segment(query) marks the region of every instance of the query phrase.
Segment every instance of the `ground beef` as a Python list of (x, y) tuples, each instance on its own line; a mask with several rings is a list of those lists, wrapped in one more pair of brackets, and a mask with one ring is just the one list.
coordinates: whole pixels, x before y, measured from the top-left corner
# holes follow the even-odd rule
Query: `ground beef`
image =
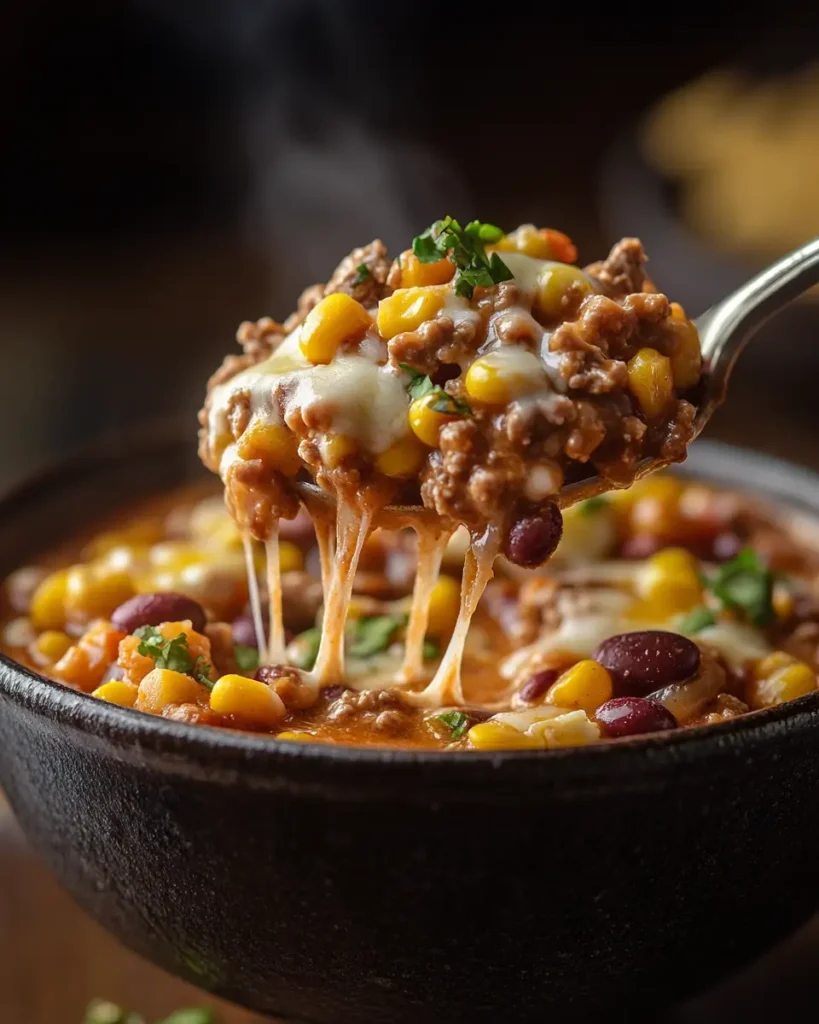
[(349, 689), (343, 692), (331, 705), (325, 718), (329, 722), (350, 722), (355, 721), (356, 725), (367, 725), (379, 731), (395, 735), (408, 729), (411, 725), (413, 717), (413, 710), (405, 704), (398, 693), (390, 689), (357, 691)]
[(617, 298), (642, 291), (646, 282), (644, 268), (646, 256), (641, 242), (635, 238), (625, 238), (614, 245), (606, 259), (589, 265), (585, 268), (587, 273), (598, 280), (606, 294)]

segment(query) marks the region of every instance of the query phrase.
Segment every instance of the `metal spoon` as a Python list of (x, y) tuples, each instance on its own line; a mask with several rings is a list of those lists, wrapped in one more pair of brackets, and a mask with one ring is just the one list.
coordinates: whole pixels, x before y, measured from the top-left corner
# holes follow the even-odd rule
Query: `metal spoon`
[[(700, 399), (694, 424), (694, 437), (698, 436), (726, 396), (728, 381), (736, 361), (753, 334), (769, 319), (819, 281), (819, 238), (815, 238), (759, 273), (729, 296), (702, 314), (695, 322), (699, 333), (703, 362), (703, 374)], [(592, 476), (564, 486), (556, 497), (560, 507), (567, 507), (583, 499), (601, 494), (611, 489), (612, 483), (598, 476)], [(421, 506), (389, 506), (379, 514), (379, 525), (408, 525), (411, 519), (429, 521), (436, 518), (436, 513)], [(334, 504), (334, 496), (312, 484), (306, 483), (298, 485), (305, 495), (329, 505)], [(667, 461), (657, 458), (647, 458), (638, 463), (636, 479), (667, 466)]]

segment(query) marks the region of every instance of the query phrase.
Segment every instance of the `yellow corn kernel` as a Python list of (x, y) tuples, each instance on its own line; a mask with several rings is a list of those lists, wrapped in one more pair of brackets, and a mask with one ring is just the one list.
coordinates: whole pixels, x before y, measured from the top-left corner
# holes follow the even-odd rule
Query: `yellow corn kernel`
[(279, 542), (279, 560), (281, 572), (289, 572), (302, 569), (304, 565), (304, 557), (300, 548), (291, 542), (283, 540)]
[(424, 287), (398, 288), (393, 294), (381, 300), (378, 307), (377, 324), (379, 332), (384, 339), (388, 340), (403, 332), (416, 330), (420, 325), (433, 317), (444, 305), (447, 289), (445, 285), (433, 285)]
[(342, 434), (334, 434), (326, 437), (319, 443), (319, 447), (323, 464), (329, 469), (337, 469), (346, 458), (355, 454), (359, 450), (356, 442), (349, 436)]
[(167, 541), (153, 545), (149, 552), (149, 559), (151, 566), (170, 571), (178, 571), (188, 566), (201, 563), (204, 559), (204, 553), (199, 548), (184, 542)]
[(292, 731), (289, 730), (276, 734), (275, 739), (297, 742), (307, 742), (312, 741), (316, 738), (312, 734), (301, 731)]
[(667, 411), (674, 397), (674, 381), (670, 359), (652, 348), (641, 348), (627, 363), (629, 388), (636, 398), (645, 416), (650, 419), (660, 417)]
[(66, 580), (65, 607), (67, 617), (82, 620), (106, 618), (121, 604), (136, 594), (136, 590), (132, 578), (128, 573), (111, 568), (103, 563), (99, 564), (73, 566), (69, 571)]
[(439, 393), (433, 392), (414, 400), (410, 405), (408, 417), (410, 426), (415, 436), (426, 445), (432, 448), (437, 448), (439, 444), (439, 432), (443, 426), (459, 418), (453, 407), (453, 412), (442, 412), (434, 407), (443, 404), (450, 406), (446, 399)]
[(537, 749), (542, 748), (543, 744), (505, 723), (488, 721), (471, 727), (467, 735), (471, 747), (478, 750), (487, 751), (518, 749)]
[(817, 679), (815, 671), (804, 662), (796, 662), (780, 668), (767, 678), (754, 680), (749, 687), (749, 703), (752, 708), (757, 709), (780, 704), (808, 694), (817, 689)]
[(754, 676), (756, 679), (763, 680), (768, 678), (778, 671), (786, 667), (796, 664), (797, 660), (794, 656), (784, 651), (775, 651), (760, 660), (754, 667)]
[(651, 607), (655, 618), (663, 618), (689, 610), (702, 602), (702, 588), (696, 559), (688, 550), (679, 547), (665, 548), (649, 558), (643, 567), (638, 578), (638, 593), (645, 603)]
[(397, 479), (410, 478), (417, 474), (426, 457), (427, 450), (414, 434), (408, 433), (395, 442), (377, 456), (376, 461), (376, 468), (383, 474), (388, 477)]
[(273, 725), (285, 715), (285, 707), (279, 696), (265, 683), (239, 675), (230, 674), (222, 677), (215, 684), (210, 695), (210, 707), (214, 712), (225, 715), (233, 715), (260, 725)]
[(545, 698), (546, 703), (562, 708), (582, 710), (591, 715), (599, 706), (613, 697), (613, 682), (610, 673), (601, 665), (595, 661), (588, 659), (577, 663), (563, 673), (560, 677), (549, 689)]
[(534, 305), (535, 312), (543, 319), (549, 321), (558, 321), (564, 318), (566, 310), (566, 304), (570, 295), (578, 295), (584, 297), (592, 293), (594, 289), (589, 279), (582, 270), (569, 264), (553, 264), (543, 270), (538, 279)]
[(34, 627), (39, 630), (50, 629), (59, 629), (65, 624), (66, 612), (65, 607), (67, 582), (69, 569), (61, 569), (48, 576), (38, 585), (33, 594), (31, 602), (30, 615)]
[(401, 254), (400, 261), (401, 276), (400, 281), (402, 288), (422, 287), (449, 283), (454, 275), (455, 265), (446, 257), (431, 263), (422, 263), (411, 250), (407, 250)]
[(454, 629), (459, 614), (461, 586), (459, 581), (450, 576), (441, 574), (435, 584), (429, 600), (429, 614), (427, 631), (434, 638), (444, 638), (450, 635)]
[(518, 252), (537, 259), (551, 259), (553, 250), (546, 233), (537, 229), (534, 225), (526, 224), (521, 226), (513, 232), (503, 236), (497, 244), (489, 248), (494, 248), (502, 252)]
[(470, 365), (465, 378), (465, 387), (469, 398), (490, 405), (504, 405), (519, 396), (537, 389), (545, 380), (545, 372), (540, 361), (533, 353), (507, 345), (478, 358)]
[(785, 587), (779, 586), (774, 586), (772, 598), (772, 604), (777, 618), (781, 621), (787, 620), (793, 613), (795, 602), (793, 593)]
[(31, 646), (31, 652), (35, 660), (40, 664), (49, 665), (58, 662), (66, 653), (73, 643), (72, 638), (64, 632), (57, 630), (47, 630), (40, 634)]
[(163, 529), (161, 519), (144, 519), (123, 528), (105, 532), (99, 535), (84, 549), (83, 557), (90, 561), (102, 558), (108, 554), (112, 549), (127, 546), (143, 547), (155, 543), (162, 537)]
[(671, 324), (674, 333), (670, 358), (674, 381), (678, 388), (684, 390), (694, 386), (699, 379), (702, 368), (702, 359), (699, 335), (695, 324), (687, 318), (681, 306), (677, 303), (671, 303)]
[(284, 426), (280, 424), (265, 423), (259, 419), (248, 427), (239, 439), (237, 450), (240, 457), (246, 460), (258, 459), (286, 476), (294, 476), (299, 470), (302, 464), (298, 454), (298, 438)]
[(93, 691), (92, 696), (123, 707), (134, 707), (140, 689), (132, 683), (120, 680), (114, 680), (104, 684)]
[(370, 313), (358, 302), (346, 293), (334, 293), (323, 298), (309, 313), (302, 326), (299, 338), (299, 345), (302, 353), (312, 364), (325, 364), (331, 362), (339, 346), (346, 340), (364, 332), (372, 323)]
[(208, 692), (206, 688), (190, 676), (167, 669), (153, 669), (139, 683), (136, 705), (138, 709), (154, 713), (161, 713), (166, 706), (187, 703), (200, 704)]

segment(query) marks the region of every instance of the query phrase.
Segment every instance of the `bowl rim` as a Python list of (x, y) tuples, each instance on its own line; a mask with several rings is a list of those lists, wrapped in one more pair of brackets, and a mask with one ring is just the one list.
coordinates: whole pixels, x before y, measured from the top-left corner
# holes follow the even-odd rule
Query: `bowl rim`
[[(516, 779), (559, 776), (563, 787), (567, 773), (578, 781), (606, 778), (619, 789), (639, 760), (643, 776), (652, 766), (663, 771), (669, 763), (713, 758), (714, 751), (740, 748), (745, 753), (777, 736), (819, 726), (819, 692), (714, 725), (679, 729), (675, 732), (611, 740), (587, 746), (547, 750), (455, 751), (281, 741), (271, 735), (182, 723), (104, 702), (41, 676), (0, 652), (0, 695), (70, 730), (79, 730), (91, 744), (115, 745), (119, 758), (148, 766), (161, 759), (166, 769), (227, 781), (249, 770), (262, 785), (281, 786), (282, 778), (268, 775), (270, 769), (302, 766), (317, 783), (322, 779), (315, 771), (330, 763), (345, 774), (382, 765), (414, 774), (426, 768), (436, 773), (474, 773), (480, 766)], [(697, 441), (683, 473), (726, 484), (783, 507), (819, 519), (819, 474), (777, 458), (720, 442)], [(13, 514), (77, 472), (96, 473), (108, 462), (125, 459), (121, 437), (96, 446), (22, 481), (0, 498), (0, 515)], [(145, 450), (168, 445), (168, 423), (140, 432), (136, 443)]]

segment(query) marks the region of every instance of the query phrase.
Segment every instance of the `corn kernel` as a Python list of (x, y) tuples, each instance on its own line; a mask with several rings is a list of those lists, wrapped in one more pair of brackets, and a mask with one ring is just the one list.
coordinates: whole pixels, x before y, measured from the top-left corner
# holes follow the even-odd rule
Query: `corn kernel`
[(67, 584), (69, 569), (62, 569), (46, 577), (35, 590), (31, 600), (30, 617), (35, 628), (40, 630), (49, 629), (59, 629), (65, 624), (66, 614), (65, 608)]
[(136, 705), (138, 709), (154, 713), (161, 713), (164, 708), (170, 705), (188, 703), (201, 704), (207, 693), (206, 688), (190, 676), (167, 669), (152, 669), (139, 683)]
[(459, 581), (443, 573), (435, 583), (429, 600), (428, 624), (427, 631), (433, 638), (447, 638), (453, 631), (459, 615), (461, 588)]
[(674, 397), (674, 381), (670, 359), (652, 348), (641, 348), (628, 362), (628, 374), (629, 388), (636, 398), (646, 418), (652, 419), (662, 416), (668, 409)]
[(227, 715), (233, 715), (260, 725), (272, 725), (281, 720), (285, 713), (284, 704), (275, 692), (267, 685), (259, 681), (231, 673), (220, 678), (214, 686), (210, 695), (210, 709), (217, 713)]
[(767, 678), (754, 680), (749, 687), (749, 703), (752, 708), (757, 709), (777, 705), (797, 698), (815, 691), (817, 687), (817, 679), (815, 671), (804, 662), (796, 662), (780, 668)]
[(423, 287), (399, 288), (391, 295), (381, 300), (378, 307), (377, 322), (379, 332), (384, 339), (388, 340), (403, 332), (416, 330), (420, 325), (433, 317), (444, 305), (447, 289), (444, 284)]
[(628, 514), (630, 532), (660, 538), (671, 538), (679, 536), (683, 521), (680, 502), (684, 491), (684, 486), (679, 479), (670, 475), (661, 475), (641, 481), (623, 493), (628, 500), (620, 507)]
[(678, 388), (684, 390), (694, 386), (699, 379), (702, 368), (702, 360), (699, 336), (695, 324), (688, 320), (680, 304), (672, 303), (671, 325), (673, 332), (672, 348), (670, 358), (674, 381)]
[(548, 703), (562, 708), (579, 709), (590, 715), (602, 704), (611, 699), (613, 695), (613, 683), (610, 673), (596, 661), (588, 659), (577, 663), (566, 671), (560, 677), (549, 689), (544, 699)]
[(786, 620), (792, 615), (795, 604), (794, 596), (791, 591), (784, 587), (779, 586), (775, 586), (773, 591), (772, 600), (773, 609), (777, 617), (780, 621)]
[(434, 407), (442, 403), (449, 407), (450, 403), (438, 393), (430, 393), (412, 401), (408, 415), (409, 423), (414, 435), (426, 445), (432, 448), (437, 448), (439, 444), (439, 433), (443, 426), (459, 418), (453, 407), (453, 412), (443, 412)]
[(74, 566), (69, 570), (66, 580), (65, 607), (67, 617), (83, 620), (106, 618), (121, 604), (135, 595), (136, 591), (133, 581), (128, 573), (111, 568), (103, 563), (98, 564)]
[(298, 454), (298, 438), (282, 424), (265, 423), (258, 419), (246, 429), (239, 440), (237, 448), (238, 455), (245, 460), (258, 459), (286, 476), (295, 476), (302, 464)]
[(289, 730), (276, 734), (275, 739), (297, 742), (307, 742), (312, 741), (316, 738), (312, 734), (302, 731), (294, 731)]
[(685, 549), (676, 547), (663, 549), (649, 558), (642, 568), (638, 578), (638, 594), (652, 608), (655, 618), (664, 618), (689, 610), (702, 602), (702, 586), (700, 581), (697, 562), (693, 555)]
[(754, 667), (754, 678), (761, 680), (767, 679), (779, 670), (797, 663), (797, 658), (784, 651), (775, 651), (760, 660)]
[(204, 559), (204, 554), (200, 549), (190, 544), (182, 542), (167, 541), (153, 545), (149, 552), (149, 561), (152, 566), (170, 571), (177, 571), (190, 565), (201, 563)]
[(291, 542), (283, 540), (279, 542), (279, 556), (280, 570), (282, 573), (296, 571), (302, 569), (304, 565), (304, 557), (300, 548)]
[(508, 346), (496, 350), (478, 358), (470, 365), (465, 378), (465, 387), (469, 397), (483, 403), (491, 405), (505, 405), (514, 398), (537, 389), (545, 380), (545, 372), (538, 358), (530, 352)]
[(567, 264), (554, 264), (544, 269), (539, 276), (535, 296), (534, 309), (541, 319), (549, 321), (558, 321), (564, 318), (570, 296), (584, 297), (594, 291), (592, 284), (584, 272), (578, 268)]
[(325, 364), (331, 362), (342, 342), (364, 332), (372, 323), (370, 314), (362, 305), (346, 293), (334, 293), (323, 298), (309, 313), (302, 326), (299, 338), (299, 345), (302, 353), (312, 364)]
[(31, 652), (33, 657), (39, 664), (50, 665), (59, 661), (73, 644), (72, 638), (64, 632), (57, 630), (47, 630), (40, 634), (31, 646)]
[(358, 451), (358, 447), (352, 438), (343, 434), (333, 434), (322, 439), (319, 446), (323, 464), (329, 469), (337, 469), (344, 460)]
[(533, 258), (558, 261), (564, 263), (573, 263), (577, 257), (577, 250), (568, 236), (554, 229), (537, 229), (533, 224), (523, 224), (515, 231), (503, 236), (498, 243), (487, 247), (488, 251), (494, 249), (503, 252), (519, 252)]
[(108, 554), (112, 549), (127, 546), (145, 546), (155, 543), (162, 537), (163, 531), (162, 522), (158, 519), (144, 519), (123, 528), (105, 532), (97, 536), (84, 550), (83, 557), (90, 561), (102, 558)]
[(120, 680), (113, 680), (102, 685), (92, 692), (92, 696), (123, 707), (133, 707), (136, 702), (139, 690), (136, 685)]
[(376, 461), (376, 468), (383, 474), (388, 477), (397, 479), (410, 478), (417, 474), (426, 457), (426, 449), (413, 433), (408, 433), (395, 442), (377, 456)]
[(517, 749), (540, 749), (544, 745), (535, 739), (504, 723), (488, 721), (473, 726), (467, 734), (470, 746), (477, 750), (490, 751)]
[(401, 254), (400, 260), (401, 276), (400, 280), (402, 288), (425, 287), (425, 286), (445, 284), (451, 280), (455, 272), (455, 265), (446, 257), (431, 263), (422, 263), (411, 250), (407, 250)]
[(124, 544), (110, 548), (97, 562), (113, 571), (124, 572), (132, 576), (143, 569), (147, 562), (150, 550), (148, 544)]

